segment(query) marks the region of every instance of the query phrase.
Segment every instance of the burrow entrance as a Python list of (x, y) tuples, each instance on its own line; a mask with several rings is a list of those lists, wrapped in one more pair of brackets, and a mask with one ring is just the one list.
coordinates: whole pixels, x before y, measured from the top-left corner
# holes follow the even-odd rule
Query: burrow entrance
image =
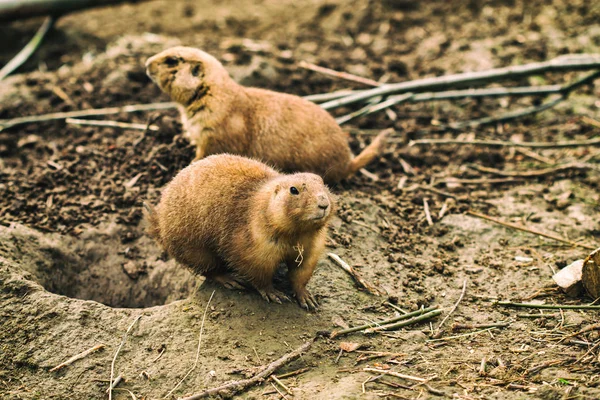
[(157, 245), (138, 228), (123, 230), (123, 227), (113, 223), (84, 232), (78, 238), (53, 234), (44, 234), (21, 227), (11, 229), (8, 235), (3, 230), (0, 240), (8, 240), (9, 246), (0, 246), (0, 252), (7, 250), (7, 256), (19, 263), (28, 274), (28, 278), (37, 282), (50, 292), (78, 299), (93, 300), (112, 307), (142, 308), (166, 304), (189, 296), (196, 287), (196, 278), (187, 270), (172, 260), (165, 259)]

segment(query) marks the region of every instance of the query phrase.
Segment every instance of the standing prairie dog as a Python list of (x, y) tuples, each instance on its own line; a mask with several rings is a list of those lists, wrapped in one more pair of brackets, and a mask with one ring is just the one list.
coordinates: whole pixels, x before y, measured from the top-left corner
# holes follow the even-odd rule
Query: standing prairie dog
[(364, 167), (380, 154), (386, 137), (391, 130), (382, 131), (357, 157), (353, 157), (344, 133), (331, 115), (317, 105), (297, 96), (255, 88), (247, 88), (236, 83), (217, 59), (198, 49), (180, 46), (168, 49), (148, 59), (146, 63), (146, 70), (149, 77), (178, 104), (186, 134), (192, 143), (197, 146), (196, 161), (210, 154), (229, 153), (255, 158), (286, 172), (312, 172), (320, 175), (327, 183), (334, 183), (348, 177)]
[(177, 261), (196, 272), (218, 281), (230, 288), (241, 288), (240, 283), (251, 283), (267, 301), (281, 302), (287, 296), (273, 288), (272, 278), (280, 263), (285, 262), (288, 268), (288, 276), (298, 302), (305, 309), (316, 309), (317, 303), (306, 287), (325, 245), (328, 222), (332, 214), (333, 200), (321, 177), (311, 173), (281, 174), (260, 162), (236, 155), (218, 154), (197, 161), (180, 171), (164, 189), (158, 206), (153, 210), (147, 206), (148, 232)]

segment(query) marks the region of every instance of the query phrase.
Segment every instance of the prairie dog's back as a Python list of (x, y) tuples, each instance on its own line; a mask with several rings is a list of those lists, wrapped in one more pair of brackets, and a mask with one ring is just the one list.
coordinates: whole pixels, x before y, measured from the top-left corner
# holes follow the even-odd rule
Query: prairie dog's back
[[(263, 160), (273, 162), (282, 169), (288, 171), (298, 170), (298, 165), (302, 166), (301, 171), (307, 171), (316, 173), (331, 181), (336, 181), (345, 176), (347, 165), (352, 156), (348, 146), (346, 136), (330, 114), (313, 103), (294, 95), (256, 88), (243, 88), (248, 96), (254, 108), (252, 115), (255, 157), (262, 156)], [(327, 176), (333, 173), (339, 177)], [(334, 170), (330, 169), (335, 166)]]

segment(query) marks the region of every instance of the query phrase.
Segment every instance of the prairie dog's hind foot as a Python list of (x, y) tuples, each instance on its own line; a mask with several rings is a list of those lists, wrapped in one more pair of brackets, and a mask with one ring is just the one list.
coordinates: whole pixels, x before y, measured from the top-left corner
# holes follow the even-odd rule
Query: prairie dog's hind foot
[(282, 305), (284, 301), (291, 301), (287, 295), (282, 292), (277, 290), (272, 287), (265, 289), (257, 289), (261, 296), (268, 302), (274, 302)]
[(309, 311), (316, 311), (318, 308), (318, 303), (315, 297), (306, 289), (296, 292), (296, 298), (300, 306), (305, 309)]

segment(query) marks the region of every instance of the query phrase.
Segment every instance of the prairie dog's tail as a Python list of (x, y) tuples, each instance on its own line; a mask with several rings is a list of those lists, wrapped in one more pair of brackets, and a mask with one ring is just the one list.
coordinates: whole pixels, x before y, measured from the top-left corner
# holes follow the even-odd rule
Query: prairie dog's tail
[(146, 202), (143, 202), (144, 212), (145, 217), (147, 221), (146, 233), (151, 237), (160, 242), (160, 233), (158, 221), (156, 213), (153, 207)]
[(377, 157), (381, 154), (382, 150), (387, 138), (395, 130), (392, 128), (388, 128), (379, 133), (367, 147), (358, 155), (352, 159), (349, 165), (347, 176), (348, 177), (354, 174), (359, 170), (367, 165)]

